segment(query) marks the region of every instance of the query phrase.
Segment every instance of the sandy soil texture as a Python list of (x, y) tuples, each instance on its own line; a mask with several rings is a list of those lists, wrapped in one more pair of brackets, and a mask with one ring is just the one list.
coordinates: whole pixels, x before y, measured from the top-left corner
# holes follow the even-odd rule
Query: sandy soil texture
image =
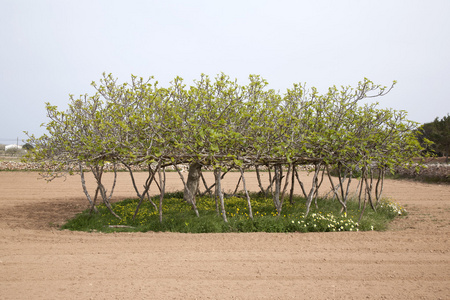
[[(410, 214), (393, 222), (387, 232), (309, 233), (272, 234), (264, 233), (236, 234), (121, 233), (109, 234), (60, 231), (57, 226), (87, 206), (78, 176), (47, 182), (38, 179), (38, 172), (0, 172), (0, 299), (450, 299), (450, 186), (425, 184), (416, 182), (386, 180), (383, 194), (406, 206)], [(128, 175), (120, 172), (114, 199), (118, 200), (134, 196)], [(168, 173), (168, 190), (179, 190), (182, 184), (176, 173)], [(226, 176), (225, 189), (233, 189), (238, 179), (238, 172)], [(255, 174), (248, 173), (246, 180), (252, 190), (257, 190)], [(138, 177), (142, 181), (145, 174), (141, 173)], [(303, 173), (306, 182), (311, 179)]]

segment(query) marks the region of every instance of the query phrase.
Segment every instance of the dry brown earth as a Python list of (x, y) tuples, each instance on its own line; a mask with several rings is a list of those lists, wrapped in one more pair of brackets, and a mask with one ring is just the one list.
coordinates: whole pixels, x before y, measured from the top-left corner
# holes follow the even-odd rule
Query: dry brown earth
[[(406, 206), (410, 214), (395, 221), (387, 232), (312, 233), (271, 234), (265, 233), (227, 234), (129, 233), (106, 234), (59, 231), (56, 226), (86, 207), (78, 177), (59, 179), (49, 183), (37, 179), (39, 174), (32, 172), (0, 172), (0, 299), (450, 299), (450, 186), (425, 184), (416, 182), (386, 180), (384, 195)], [(133, 195), (127, 173), (120, 173), (115, 195), (116, 200)], [(169, 173), (169, 191), (181, 187), (176, 173)], [(237, 181), (237, 172), (226, 176), (226, 189), (231, 189)], [(249, 173), (246, 181), (256, 190), (255, 174)]]

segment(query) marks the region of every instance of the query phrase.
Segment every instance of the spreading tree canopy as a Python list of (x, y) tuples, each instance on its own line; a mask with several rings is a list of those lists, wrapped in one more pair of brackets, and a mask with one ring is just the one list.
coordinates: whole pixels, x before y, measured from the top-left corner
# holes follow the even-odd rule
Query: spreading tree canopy
[[(216, 196), (221, 200), (221, 210), (225, 220), (225, 208), (220, 182), (224, 173), (233, 168), (239, 170), (243, 179), (245, 169), (263, 167), (269, 170), (270, 184), (269, 189), (260, 188), (265, 192), (272, 191), (275, 207), (280, 214), (288, 181), (293, 185), (298, 166), (307, 166), (314, 174), (309, 192), (301, 185), (308, 209), (320, 186), (320, 172), (327, 173), (330, 180), (332, 171), (337, 172), (339, 184), (333, 184), (333, 192), (345, 211), (348, 191), (343, 182), (348, 178), (348, 183), (355, 173), (361, 174), (371, 206), (376, 207), (371, 198), (373, 174), (379, 174), (374, 198), (378, 200), (382, 190), (379, 186), (385, 172), (412, 163), (412, 158), (418, 156), (422, 148), (417, 140), (417, 123), (407, 120), (405, 112), (378, 108), (377, 103), (363, 103), (364, 99), (383, 96), (393, 88), (395, 82), (389, 87), (378, 85), (365, 78), (354, 87), (331, 87), (323, 95), (314, 88), (308, 89), (305, 84), (295, 84), (283, 94), (268, 88), (268, 82), (257, 75), (249, 75), (249, 84), (243, 85), (221, 73), (213, 79), (203, 74), (188, 88), (182, 78), (176, 77), (168, 87), (161, 87), (152, 77), (147, 80), (132, 75), (130, 83), (120, 83), (111, 75), (104, 74), (99, 83), (91, 83), (96, 90), (95, 95), (70, 96), (69, 108), (65, 112), (46, 102), (46, 108), (49, 121), (45, 124), (46, 134), (40, 137), (30, 135), (28, 143), (34, 147), (30, 152), (30, 159), (41, 163), (50, 177), (65, 172), (80, 172), (85, 193), (94, 210), (98, 193), (108, 207), (114, 186), (109, 195), (101, 180), (105, 163), (124, 166), (129, 171), (137, 194), (142, 203), (154, 181), (163, 195), (165, 181), (164, 170), (169, 166), (189, 165), (189, 175), (186, 182), (183, 177), (185, 198), (197, 213), (195, 202), (202, 170), (208, 169), (216, 171)], [(94, 173), (97, 184), (95, 199), (91, 198), (85, 187), (83, 173), (88, 168)], [(148, 177), (142, 191), (135, 183), (133, 173), (136, 167), (147, 170)]]

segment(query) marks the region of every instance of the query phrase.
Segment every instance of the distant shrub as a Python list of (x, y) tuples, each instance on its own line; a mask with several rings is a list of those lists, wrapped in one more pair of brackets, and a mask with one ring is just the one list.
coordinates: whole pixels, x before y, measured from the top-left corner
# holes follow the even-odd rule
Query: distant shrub
[(31, 145), (32, 144), (27, 143), (25, 144), (24, 144), (22, 148), (26, 150), (31, 150), (35, 148)]

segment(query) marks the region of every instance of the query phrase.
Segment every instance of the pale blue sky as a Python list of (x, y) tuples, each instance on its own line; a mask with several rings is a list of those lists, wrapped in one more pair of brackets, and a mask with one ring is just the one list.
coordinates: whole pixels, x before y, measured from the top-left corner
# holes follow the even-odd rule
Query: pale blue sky
[(17, 137), (24, 139), (23, 130), (40, 135), (44, 132), (40, 124), (47, 121), (43, 103), (48, 101), (64, 109), (71, 94), (94, 93), (89, 83), (100, 80), (102, 72), (113, 73), (121, 82), (129, 80), (131, 74), (146, 77), (153, 75), (163, 85), (167, 86), (175, 76), (181, 76), (189, 83), (203, 73), (213, 76), (223, 71), (245, 85), (249, 74), (260, 74), (269, 81), (269, 87), (283, 92), (294, 83), (304, 82), (323, 91), (330, 85), (355, 85), (365, 77), (379, 84), (390, 85), (395, 79), (399, 82), (389, 95), (378, 99), (383, 107), (406, 110), (410, 119), (423, 123), (450, 113), (449, 81), (450, 75), (450, 1), (363, 1), (359, 0), (349, 1), (244, 1), (197, 1), (79, 0), (75, 1), (53, 0), (0, 0), (0, 102), (1, 106), (0, 143), (13, 143)]

